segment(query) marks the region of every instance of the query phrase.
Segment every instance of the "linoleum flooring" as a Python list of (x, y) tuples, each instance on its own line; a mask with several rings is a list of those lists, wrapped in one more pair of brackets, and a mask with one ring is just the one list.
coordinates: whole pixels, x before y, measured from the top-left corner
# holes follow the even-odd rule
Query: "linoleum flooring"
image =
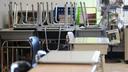
[(128, 72), (128, 64), (121, 62), (119, 63), (106, 63), (105, 66), (105, 72)]

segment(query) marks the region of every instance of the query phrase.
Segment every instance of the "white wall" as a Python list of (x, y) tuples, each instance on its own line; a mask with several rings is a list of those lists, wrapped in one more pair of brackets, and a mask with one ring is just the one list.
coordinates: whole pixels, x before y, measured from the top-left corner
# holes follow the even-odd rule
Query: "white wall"
[(123, 0), (124, 4), (124, 5), (128, 5), (128, 0)]
[(7, 0), (0, 0), (0, 28), (3, 28), (5, 24), (6, 26), (8, 22), (8, 16), (7, 18), (8, 14), (8, 5), (6, 4), (7, 2)]

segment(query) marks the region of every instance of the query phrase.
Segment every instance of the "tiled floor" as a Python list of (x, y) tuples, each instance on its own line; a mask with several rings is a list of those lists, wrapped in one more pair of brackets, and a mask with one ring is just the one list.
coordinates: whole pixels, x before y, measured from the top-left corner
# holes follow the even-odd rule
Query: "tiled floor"
[(120, 56), (119, 58), (112, 59), (106, 58), (105, 71), (106, 72), (128, 72), (128, 64), (126, 62), (125, 64), (124, 58), (123, 60)]
[(112, 55), (108, 53), (108, 55), (106, 57), (105, 72), (128, 72), (128, 64), (126, 63), (125, 62), (123, 57), (125, 56), (123, 54), (125, 53), (113, 53), (113, 55)]
[(106, 63), (105, 66), (105, 72), (128, 72), (128, 64), (122, 63)]

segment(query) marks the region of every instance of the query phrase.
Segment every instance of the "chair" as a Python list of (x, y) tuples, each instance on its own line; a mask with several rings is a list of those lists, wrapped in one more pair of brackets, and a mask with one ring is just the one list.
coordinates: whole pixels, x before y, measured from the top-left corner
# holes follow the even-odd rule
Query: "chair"
[(29, 62), (25, 61), (17, 61), (11, 64), (11, 71), (9, 72), (26, 72), (31, 68), (31, 64)]
[(112, 30), (108, 30), (107, 33), (110, 41), (109, 44), (110, 51), (112, 54), (112, 51), (113, 47), (121, 45), (120, 44), (120, 39), (119, 30), (118, 29), (114, 29)]
[(36, 60), (35, 57), (37, 53), (38, 50), (41, 49), (40, 42), (39, 38), (35, 36), (30, 36), (32, 37), (28, 37), (30, 38), (28, 39), (32, 49), (32, 64), (31, 62), (32, 66), (35, 62), (36, 64)]
[(32, 52), (32, 62), (30, 63), (26, 61), (17, 61), (11, 64), (11, 72), (27, 72), (31, 67), (35, 67), (38, 59), (41, 57), (42, 57), (47, 53), (45, 51), (41, 50), (40, 51), (41, 47), (39, 38), (35, 36), (32, 36), (28, 38), (28, 41), (30, 44)]

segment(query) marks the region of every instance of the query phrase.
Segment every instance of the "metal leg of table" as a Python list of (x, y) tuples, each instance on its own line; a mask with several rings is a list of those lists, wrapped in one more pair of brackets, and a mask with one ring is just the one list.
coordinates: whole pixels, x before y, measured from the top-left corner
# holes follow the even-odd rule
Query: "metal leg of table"
[(101, 56), (102, 60), (101, 58), (102, 66), (102, 72), (105, 72), (105, 55), (102, 54)]
[(7, 71), (9, 71), (9, 52), (8, 45), (8, 41), (7, 43)]
[(7, 71), (9, 71), (9, 49), (7, 47)]
[(1, 72), (3, 72), (3, 48), (1, 46), (0, 50), (1, 48)]
[(16, 47), (16, 61), (19, 60), (18, 53), (18, 49)]
[(11, 51), (12, 49), (12, 64), (14, 61), (14, 49), (12, 47)]
[(104, 57), (105, 56), (101, 54), (100, 57), (99, 62), (97, 66), (97, 72), (104, 72), (104, 63), (105, 65), (104, 61), (105, 63)]
[(4, 46), (7, 41), (4, 41), (1, 46), (1, 72), (4, 72)]

